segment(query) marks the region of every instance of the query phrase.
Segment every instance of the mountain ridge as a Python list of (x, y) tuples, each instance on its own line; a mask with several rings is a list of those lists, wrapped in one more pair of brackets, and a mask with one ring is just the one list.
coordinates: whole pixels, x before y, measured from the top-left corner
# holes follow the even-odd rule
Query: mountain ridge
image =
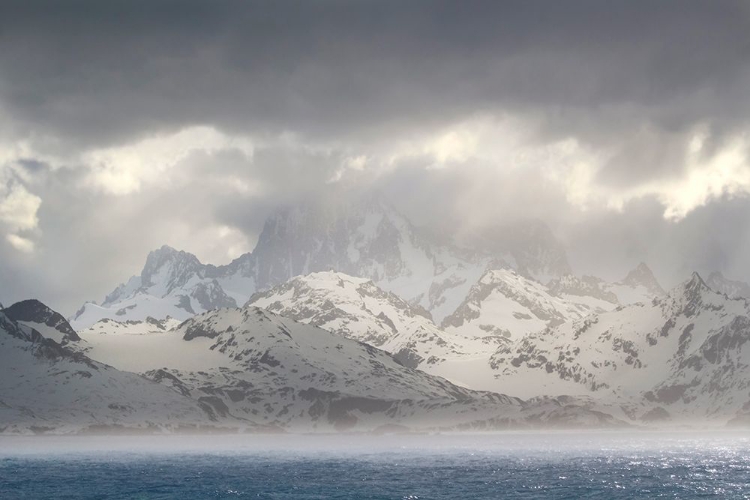
[[(218, 307), (233, 307), (244, 304), (255, 292), (268, 289), (299, 275), (332, 270), (373, 280), (378, 286), (430, 311), (437, 322), (450, 315), (461, 302), (470, 288), (487, 269), (509, 267), (520, 254), (518, 248), (495, 253), (486, 249), (471, 250), (459, 247), (449, 241), (439, 241), (413, 225), (381, 197), (366, 197), (358, 202), (322, 204), (308, 203), (279, 208), (267, 219), (254, 249), (225, 265), (202, 264), (194, 255), (165, 245), (149, 253), (141, 273), (118, 286), (99, 304), (87, 302), (69, 319), (76, 329), (83, 329), (104, 318), (123, 320), (170, 316), (181, 319)], [(523, 260), (525, 268), (529, 268), (535, 257), (544, 258), (543, 243), (555, 240), (547, 227), (536, 231), (543, 234)], [(568, 269), (567, 259), (558, 242), (551, 244), (555, 262), (565, 260), (563, 268)]]

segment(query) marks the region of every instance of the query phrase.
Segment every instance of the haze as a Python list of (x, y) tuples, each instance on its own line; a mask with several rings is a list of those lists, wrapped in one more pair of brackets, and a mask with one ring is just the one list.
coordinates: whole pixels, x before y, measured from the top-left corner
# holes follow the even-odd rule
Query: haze
[(194, 253), (204, 261), (220, 265), (253, 248), (266, 215), (280, 205), (305, 197), (341, 197), (379, 191), (416, 224), (467, 241), (528, 218), (543, 220), (565, 244), (574, 272), (618, 279), (640, 261), (647, 261), (665, 287), (683, 281), (691, 271), (723, 271), (729, 278), (749, 280), (750, 177), (747, 127), (750, 114), (750, 8), (746, 2), (613, 3), (585, 2), (318, 2), (312, 3), (262, 2), (211, 4), (203, 2), (74, 2), (66, 4), (33, 1), (4, 3), (0, 19), (0, 277), (3, 304), (34, 296), (67, 314), (139, 271), (146, 253), (165, 244)]

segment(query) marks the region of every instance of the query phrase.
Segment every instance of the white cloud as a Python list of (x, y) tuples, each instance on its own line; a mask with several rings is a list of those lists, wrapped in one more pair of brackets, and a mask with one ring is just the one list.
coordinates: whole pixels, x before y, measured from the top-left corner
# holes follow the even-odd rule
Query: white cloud
[(84, 153), (82, 161), (92, 169), (87, 180), (90, 185), (116, 195), (124, 195), (139, 191), (144, 184), (168, 183), (171, 169), (194, 152), (213, 153), (224, 150), (238, 150), (250, 158), (253, 154), (253, 145), (247, 138), (229, 136), (212, 127), (202, 126), (183, 128), (178, 132), (145, 139), (131, 144), (94, 150)]
[(347, 172), (362, 172), (368, 164), (368, 157), (363, 154), (362, 155), (350, 156), (345, 156), (339, 167), (327, 181), (329, 184), (339, 182)]
[(29, 239), (20, 236), (16, 234), (8, 234), (5, 239), (16, 249), (22, 252), (26, 253), (30, 253), (34, 251), (35, 245), (33, 241)]
[(597, 177), (614, 153), (584, 145), (574, 137), (542, 142), (533, 134), (534, 122), (506, 116), (500, 119), (482, 117), (476, 118), (447, 127), (432, 135), (400, 144), (388, 162), (393, 165), (409, 157), (426, 155), (433, 160), (427, 168), (459, 168), (468, 164), (485, 164), (492, 172), (488, 172), (487, 181), (496, 183), (498, 192), (514, 187), (503, 184), (503, 179), (514, 170), (523, 169), (536, 174), (540, 182), (549, 181), (557, 184), (570, 204), (581, 210), (596, 209), (623, 211), (630, 201), (648, 197), (656, 198), (664, 207), (664, 218), (671, 220), (680, 220), (696, 209), (722, 197), (745, 196), (750, 195), (750, 163), (748, 159), (750, 140), (745, 134), (727, 142), (718, 151), (708, 154), (703, 150), (708, 138), (705, 129), (697, 128), (685, 145), (685, 162), (674, 176), (666, 180), (653, 176), (634, 186), (622, 187), (603, 185)]
[(707, 158), (703, 158), (701, 147), (696, 141), (692, 141), (688, 157), (687, 175), (678, 181), (662, 187), (657, 195), (665, 207), (665, 218), (676, 220), (684, 218), (691, 211), (723, 196), (731, 197), (750, 194), (750, 167), (747, 154), (750, 149), (750, 142), (747, 137), (737, 137), (716, 153)]
[(23, 230), (28, 230), (36, 228), (38, 221), (37, 212), (41, 204), (41, 198), (27, 191), (23, 185), (17, 184), (13, 184), (5, 189), (5, 192), (0, 192), (0, 220), (8, 226), (14, 231)]
[(664, 219), (678, 221), (686, 217), (690, 212), (711, 202), (725, 197), (746, 196), (750, 195), (750, 163), (747, 158), (750, 147), (750, 140), (745, 136), (736, 136), (717, 151), (707, 155), (703, 148), (705, 137), (697, 133), (687, 143), (685, 149), (685, 162), (679, 174), (667, 180), (649, 180), (628, 189), (607, 188), (596, 183), (596, 174), (603, 164), (592, 155), (588, 161), (584, 161), (557, 178), (565, 187), (569, 200), (582, 207), (594, 205), (619, 211), (624, 210), (630, 201), (651, 197), (657, 199), (664, 208)]
[(39, 221), (37, 213), (42, 201), (41, 198), (31, 193), (21, 184), (14, 182), (0, 182), (0, 230), (6, 233), (6, 239), (14, 248), (26, 252), (33, 251), (34, 245), (32, 241), (19, 235), (18, 232), (36, 229)]

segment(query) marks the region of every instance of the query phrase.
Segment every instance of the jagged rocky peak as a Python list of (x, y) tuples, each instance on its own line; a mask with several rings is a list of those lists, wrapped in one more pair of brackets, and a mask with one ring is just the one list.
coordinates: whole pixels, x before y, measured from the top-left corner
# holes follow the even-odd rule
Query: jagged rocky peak
[(643, 261), (636, 268), (630, 271), (622, 281), (623, 284), (633, 287), (643, 286), (648, 292), (655, 296), (663, 296), (666, 292), (661, 286), (651, 270)]
[(549, 226), (540, 220), (532, 219), (527, 219), (495, 228), (495, 231), (485, 231), (483, 235), (478, 238), (477, 246), (486, 249), (496, 255), (502, 256), (514, 263), (513, 267), (522, 275), (545, 284), (555, 278), (572, 274), (572, 270), (567, 257), (565, 246), (555, 235)]
[(51, 338), (59, 343), (75, 342), (81, 340), (77, 333), (63, 316), (36, 299), (31, 299), (18, 302), (7, 308), (3, 309), (4, 314), (14, 321), (39, 331), (44, 337)]
[(447, 331), (474, 337), (491, 334), (508, 338), (539, 330), (577, 318), (589, 312), (586, 307), (565, 300), (550, 294), (545, 286), (512, 270), (503, 269), (487, 271), (473, 287), (464, 301), (454, 313), (443, 321), (441, 325)]
[(750, 299), (750, 285), (741, 281), (731, 280), (727, 278), (719, 271), (715, 271), (710, 273), (705, 283), (712, 289), (716, 291), (724, 294), (731, 298), (741, 298)]
[(518, 266), (519, 273), (545, 281), (549, 278), (572, 273), (564, 246), (556, 237), (550, 228), (544, 222), (533, 220), (516, 226), (514, 233), (514, 240), (511, 244), (512, 252)]
[(722, 295), (709, 288), (705, 281), (697, 272), (693, 272), (690, 278), (669, 291), (663, 303), (672, 310), (690, 316), (703, 306), (711, 307), (712, 304), (717, 304), (717, 307), (726, 300)]
[(140, 276), (141, 286), (147, 288), (156, 285), (166, 286), (167, 291), (186, 284), (193, 274), (200, 273), (204, 267), (195, 255), (183, 251), (179, 251), (165, 244), (159, 249), (150, 252)]
[(424, 246), (415, 241), (415, 229), (380, 196), (368, 196), (357, 200), (311, 201), (279, 209), (266, 221), (253, 254), (258, 260), (258, 288), (262, 289), (277, 285), (295, 276), (333, 269), (352, 275), (370, 278), (376, 281), (391, 279), (410, 271), (402, 253), (403, 245)]
[(673, 298), (682, 297), (686, 297), (690, 298), (699, 296), (706, 292), (715, 294), (715, 291), (711, 290), (698, 272), (692, 272), (690, 278), (685, 281), (670, 291), (668, 295)]
[(280, 209), (268, 219), (252, 255), (255, 260), (257, 290), (269, 289), (296, 276), (333, 269), (349, 275), (370, 279), (382, 289), (393, 292), (413, 304), (418, 304), (429, 311), (438, 320), (451, 313), (458, 305), (474, 282), (479, 278), (491, 259), (489, 254), (461, 249), (449, 241), (439, 241), (413, 225), (381, 196), (370, 195), (354, 200), (348, 199), (318, 200)]
[[(102, 306), (106, 306), (117, 302), (123, 299), (127, 298), (141, 288), (141, 275), (137, 276), (133, 276), (125, 283), (118, 285), (111, 293), (107, 295), (102, 303)], [(80, 314), (85, 306), (85, 304), (76, 314), (76, 316)], [(89, 301), (90, 304), (96, 305), (96, 301)]]

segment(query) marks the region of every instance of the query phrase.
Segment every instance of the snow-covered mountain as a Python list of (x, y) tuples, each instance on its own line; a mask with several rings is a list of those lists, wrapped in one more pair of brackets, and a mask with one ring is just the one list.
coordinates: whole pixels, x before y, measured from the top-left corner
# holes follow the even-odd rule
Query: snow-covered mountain
[(622, 424), (608, 415), (556, 399), (530, 403), (502, 395), (472, 391), (455, 386), (448, 381), (405, 367), (385, 352), (368, 345), (249, 306), (242, 309), (221, 309), (200, 315), (168, 331), (169, 322), (120, 323), (107, 319), (82, 332), (82, 337), (67, 348), (0, 313), (0, 433), (46, 433), (123, 430), (162, 431), (225, 429), (231, 431), (275, 428), (293, 430), (454, 429), (483, 429), (540, 426), (605, 426)]
[(711, 289), (724, 294), (732, 298), (741, 298), (750, 299), (750, 285), (741, 281), (731, 280), (724, 277), (722, 273), (716, 271), (709, 274), (706, 283)]
[(62, 315), (54, 311), (38, 300), (31, 299), (16, 303), (2, 311), (10, 320), (14, 321), (23, 329), (30, 334), (32, 329), (64, 346), (72, 342), (76, 342), (81, 339), (76, 332)]
[(437, 322), (453, 313), (486, 270), (516, 266), (522, 273), (544, 279), (570, 273), (563, 249), (546, 226), (537, 223), (531, 228), (516, 226), (507, 229), (507, 244), (503, 246), (490, 245), (473, 250), (460, 248), (448, 241), (440, 241), (416, 227), (380, 197), (370, 196), (353, 202), (303, 203), (278, 210), (267, 219), (254, 250), (223, 266), (204, 265), (194, 256), (165, 246), (151, 253), (140, 276), (135, 276), (109, 294), (101, 304), (87, 303), (70, 320), (76, 330), (87, 328), (100, 319), (142, 320), (149, 316), (160, 319), (168, 315), (181, 320), (211, 309), (244, 304), (255, 292), (267, 290), (297, 276), (332, 270), (371, 280), (379, 287), (429, 311)]
[(140, 276), (134, 276), (126, 283), (119, 286), (105, 298), (101, 305), (91, 302), (85, 304), (71, 319), (71, 323), (76, 330), (86, 329), (101, 319), (113, 319), (118, 321), (143, 320), (149, 317), (161, 319), (168, 317), (184, 320), (198, 313), (221, 307), (236, 307), (236, 300), (227, 294), (213, 275), (214, 268), (203, 264), (192, 254), (182, 251), (178, 251), (168, 246), (164, 246), (149, 254)]
[(203, 314), (184, 323), (174, 332), (187, 344), (197, 342), (200, 349), (225, 356), (225, 365), (202, 371), (187, 371), (174, 368), (148, 371), (147, 376), (185, 394), (211, 403), (216, 411), (240, 419), (248, 418), (260, 423), (291, 429), (313, 429), (322, 430), (371, 429), (394, 425), (412, 428), (492, 428), (541, 422), (551, 425), (610, 424), (615, 422), (610, 416), (554, 401), (550, 404), (527, 404), (520, 400), (492, 393), (483, 393), (460, 388), (441, 378), (405, 367), (385, 352), (316, 327), (299, 323), (253, 306), (240, 309), (223, 309)]
[(698, 274), (693, 274), (692, 278), (661, 297), (598, 314), (527, 335), (511, 345), (501, 346), (491, 359), (491, 366), (496, 372), (496, 391), (520, 388), (523, 392), (508, 391), (521, 396), (572, 394), (593, 394), (599, 400), (621, 406), (630, 406), (633, 418), (658, 415), (662, 418), (725, 420), (739, 411), (750, 399), (750, 308), (745, 300), (729, 298), (710, 289)]
[(447, 242), (438, 242), (415, 227), (380, 197), (371, 197), (352, 203), (307, 203), (279, 210), (267, 220), (251, 257), (254, 262), (257, 290), (265, 290), (297, 276), (316, 272), (334, 270), (353, 276), (370, 279), (380, 287), (430, 311), (434, 317), (443, 317), (452, 311), (493, 259), (488, 254), (460, 249)]
[[(120, 429), (136, 429), (154, 431), (216, 425), (201, 404), (133, 373), (124, 372), (100, 363), (72, 350), (72, 345), (81, 342), (70, 342), (71, 349), (27, 326), (33, 322), (47, 326), (43, 331), (61, 339), (59, 330), (39, 321), (17, 322), (9, 317), (6, 310), (0, 312), (0, 432), (8, 433), (72, 432)], [(14, 309), (16, 313), (34, 311), (34, 319), (41, 319), (36, 313), (42, 310), (39, 303), (26, 301)]]
[(609, 310), (618, 305), (627, 305), (639, 302), (648, 302), (666, 293), (658, 282), (650, 268), (645, 263), (641, 263), (631, 271), (622, 280), (612, 283), (607, 282), (599, 278), (591, 276), (578, 277), (571, 275), (563, 276), (550, 281), (548, 285), (549, 293), (571, 302), (575, 302), (588, 307), (594, 312), (600, 312)]
[(268, 291), (255, 294), (248, 303), (303, 323), (314, 325), (349, 338), (369, 344), (391, 353), (402, 364), (431, 373), (440, 373), (438, 366), (447, 359), (469, 355), (482, 348), (482, 344), (472, 345), (463, 338), (442, 331), (431, 321), (429, 313), (420, 307), (411, 305), (391, 292), (385, 292), (368, 279), (358, 278), (335, 272), (321, 272), (295, 278)]
[(509, 339), (514, 338), (574, 319), (581, 318), (592, 311), (589, 307), (551, 295), (544, 285), (526, 278), (511, 269), (489, 270), (472, 288), (465, 299), (452, 315), (444, 319), (441, 325), (446, 332), (453, 333), (470, 338), (494, 338), (499, 343), (503, 343)]

